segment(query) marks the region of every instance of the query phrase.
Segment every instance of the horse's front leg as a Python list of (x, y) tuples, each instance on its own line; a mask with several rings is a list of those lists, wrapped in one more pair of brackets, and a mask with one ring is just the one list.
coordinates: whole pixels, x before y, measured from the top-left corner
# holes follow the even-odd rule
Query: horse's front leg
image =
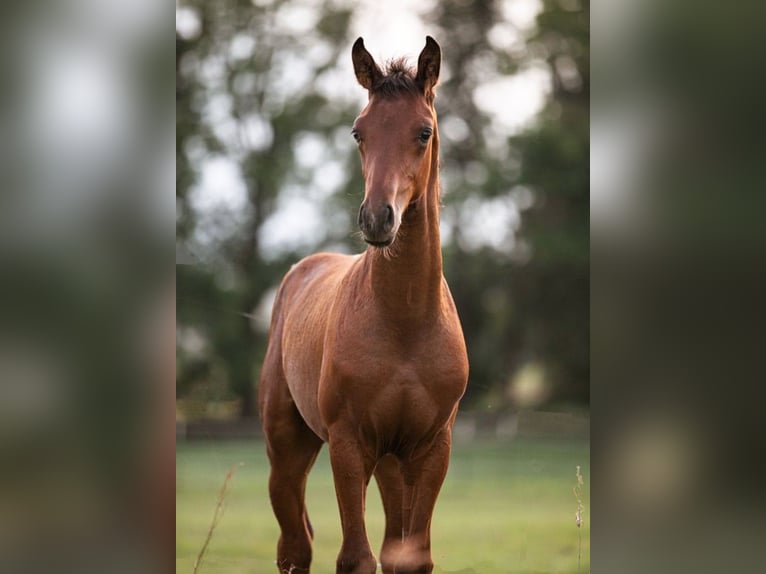
[(380, 562), (384, 574), (395, 574), (395, 564), (402, 547), (403, 521), (403, 481), (398, 460), (394, 455), (388, 454), (379, 460), (375, 469), (374, 474), (380, 489), (386, 521), (383, 544), (380, 553)]
[(343, 541), (336, 565), (336, 574), (375, 574), (377, 563), (368, 541), (364, 519), (366, 490), (375, 465), (375, 460), (365, 452), (355, 435), (356, 429), (348, 427), (330, 429), (329, 449), (343, 533)]
[(441, 431), (425, 454), (417, 453), (411, 460), (402, 460), (402, 472), (404, 480), (403, 509), (405, 528), (405, 538), (395, 568), (396, 574), (430, 574), (434, 566), (431, 555), (430, 536), (431, 520), (437, 497), (447, 472), (451, 447), (451, 428), (447, 427)]

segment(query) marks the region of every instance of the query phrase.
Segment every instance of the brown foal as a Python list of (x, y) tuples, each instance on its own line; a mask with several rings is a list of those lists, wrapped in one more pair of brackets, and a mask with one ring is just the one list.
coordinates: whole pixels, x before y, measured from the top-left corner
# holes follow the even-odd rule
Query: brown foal
[(359, 226), (369, 248), (359, 256), (320, 253), (301, 260), (284, 278), (274, 305), (269, 344), (260, 380), (259, 407), (271, 466), (270, 497), (281, 530), (276, 563), (281, 573), (309, 572), (313, 531), (304, 505), (307, 476), (324, 441), (328, 443), (344, 539), (335, 565), (338, 573), (373, 574), (378, 566), (368, 540), (364, 520), (366, 489), (373, 473), (381, 491), (386, 520), (385, 535), (380, 555), (383, 573), (431, 573), (430, 525), (436, 499), (448, 469), (452, 426), (467, 383), (468, 363), (461, 325), (443, 273), (439, 228), (439, 142), (434, 97), (441, 62), (440, 46), (429, 36), (413, 71), (397, 59), (382, 72), (358, 38), (351, 54), (357, 80), (369, 93), (368, 103), (354, 123), (352, 133), (359, 145), (366, 193), (359, 212)]

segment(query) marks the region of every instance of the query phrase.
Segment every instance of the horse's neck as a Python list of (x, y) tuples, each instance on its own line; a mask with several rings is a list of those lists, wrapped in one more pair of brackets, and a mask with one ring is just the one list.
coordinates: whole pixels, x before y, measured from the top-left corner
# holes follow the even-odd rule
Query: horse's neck
[(421, 320), (434, 313), (441, 307), (442, 287), (442, 258), (439, 229), (439, 192), (438, 173), (435, 173), (427, 188), (418, 201), (408, 208), (394, 244), (386, 250), (369, 248), (365, 256), (368, 260), (373, 294), (376, 300), (389, 311), (399, 317)]

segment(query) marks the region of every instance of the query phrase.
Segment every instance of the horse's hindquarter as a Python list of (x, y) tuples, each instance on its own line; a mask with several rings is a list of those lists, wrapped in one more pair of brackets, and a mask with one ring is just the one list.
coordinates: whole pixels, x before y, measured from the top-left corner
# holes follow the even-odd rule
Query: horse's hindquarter
[(278, 336), (280, 341), (271, 341), (270, 344), (279, 344), (281, 349), (281, 365), (291, 397), (308, 426), (323, 440), (327, 440), (327, 434), (318, 411), (317, 403), (318, 385), (323, 356), (324, 340), (330, 311), (341, 280), (354, 258), (346, 255), (324, 253), (307, 257), (294, 266), (284, 280), (281, 294), (281, 328), (279, 333), (272, 333), (271, 337)]

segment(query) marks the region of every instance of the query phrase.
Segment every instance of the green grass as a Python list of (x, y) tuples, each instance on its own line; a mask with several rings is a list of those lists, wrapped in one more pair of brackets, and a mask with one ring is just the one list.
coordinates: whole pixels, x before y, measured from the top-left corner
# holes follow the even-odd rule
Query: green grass
[[(450, 469), (436, 507), (432, 525), (432, 547), (437, 574), (588, 573), (590, 569), (589, 456), (587, 441), (520, 439), (505, 443), (455, 444)], [(177, 449), (177, 548), (176, 573), (190, 573), (209, 527), (219, 491), (229, 468), (243, 462), (230, 484), (223, 516), (215, 532), (200, 570), (201, 574), (277, 573), (274, 563), (278, 530), (267, 495), (268, 464), (262, 442), (243, 443), (179, 443)], [(315, 532), (313, 574), (332, 574), (341, 539), (340, 524), (326, 447), (310, 474), (307, 504)], [(373, 479), (368, 492), (367, 523), (371, 544), (377, 555), (382, 538), (383, 516), (379, 495)], [(578, 570), (578, 530), (575, 524), (576, 500), (573, 493), (576, 465), (581, 465), (585, 481), (583, 500), (586, 509), (582, 531), (582, 559)]]

